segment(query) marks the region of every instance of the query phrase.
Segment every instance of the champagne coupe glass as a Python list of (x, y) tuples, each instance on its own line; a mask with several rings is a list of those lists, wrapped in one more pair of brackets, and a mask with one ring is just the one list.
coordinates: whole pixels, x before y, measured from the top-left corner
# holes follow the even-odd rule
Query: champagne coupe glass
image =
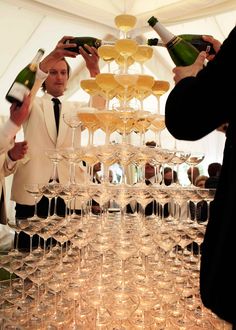
[(189, 157), (191, 153), (187, 151), (183, 151), (173, 150), (175, 151), (174, 155), (170, 161), (169, 163), (172, 168), (172, 180), (171, 185), (177, 187), (181, 187), (181, 186), (177, 179), (177, 182), (174, 182), (174, 172), (175, 170), (177, 174), (177, 178), (180, 178), (179, 177), (179, 165), (184, 163)]
[(115, 22), (116, 27), (120, 30), (121, 34), (121, 38), (123, 37), (125, 40), (127, 37), (127, 32), (128, 32), (135, 27), (137, 20), (137, 19), (135, 16), (126, 14), (119, 14), (121, 15), (117, 15), (114, 20)]
[(84, 148), (83, 157), (82, 155), (82, 160), (86, 162), (87, 171), (88, 177), (88, 181), (91, 182), (93, 181), (93, 169), (94, 165), (98, 162), (98, 160), (95, 153), (96, 149), (96, 145), (92, 144), (89, 145), (84, 147), (80, 147), (83, 148)]
[(170, 85), (168, 81), (156, 80), (155, 80), (153, 85), (152, 88), (152, 94), (156, 97), (157, 101), (157, 113), (160, 114), (160, 97), (169, 90), (170, 86)]
[(115, 153), (114, 152), (114, 145), (108, 144), (103, 145), (97, 146), (96, 151), (96, 156), (100, 162), (104, 165), (104, 170), (103, 179), (104, 183), (109, 183), (109, 166), (116, 162), (117, 157)]
[(143, 64), (147, 61), (152, 58), (153, 52), (153, 48), (151, 46), (145, 45), (138, 45), (138, 48), (135, 54), (132, 56), (134, 60), (140, 64), (141, 68), (141, 73), (142, 75), (144, 70), (143, 68)]
[(77, 128), (81, 127), (82, 124), (77, 115), (78, 109), (75, 108), (71, 110), (73, 111), (68, 112), (63, 114), (63, 119), (66, 124), (72, 129), (72, 140), (71, 144), (72, 148), (75, 148), (75, 133)]
[(90, 98), (89, 107), (92, 107), (92, 102), (93, 98), (92, 97), (101, 93), (101, 90), (96, 81), (95, 78), (92, 77), (92, 78), (81, 80), (80, 85), (83, 90), (90, 95)]
[(133, 129), (133, 128), (135, 121), (135, 110), (121, 110), (117, 111), (118, 121), (116, 129), (121, 135), (122, 133), (122, 144), (124, 144), (125, 146), (126, 142), (127, 134), (130, 134)]
[(46, 156), (51, 160), (53, 165), (52, 176), (51, 178), (53, 183), (58, 182), (58, 164), (63, 158), (59, 149), (55, 149), (56, 148), (52, 149), (46, 149), (45, 152)]
[[(20, 294), (16, 289), (15, 291), (12, 284), (13, 282), (13, 277), (12, 279), (15, 270), (23, 265), (23, 261), (22, 258), (15, 258), (15, 256), (11, 254), (12, 255), (7, 254), (9, 255), (0, 255), (1, 261), (0, 260), (1, 265), (0, 267), (8, 272), (9, 272), (10, 276), (9, 281), (9, 287), (7, 291), (5, 292), (4, 293), (4, 299), (8, 300), (10, 302), (14, 300), (15, 301), (19, 300), (20, 296)], [(0, 293), (2, 293), (1, 291), (1, 287), (0, 289)]]
[(8, 225), (11, 229), (15, 231), (15, 245), (14, 249), (11, 249), (8, 254), (11, 255), (15, 256), (16, 258), (18, 257), (22, 257), (22, 254), (18, 249), (19, 235), (22, 230), (19, 225), (18, 226), (19, 220), (16, 218), (8, 218)]
[[(51, 184), (57, 186), (58, 184), (58, 166), (59, 162), (63, 159), (61, 152), (61, 150), (57, 149), (47, 149), (46, 148), (45, 153), (50, 160), (51, 160), (53, 164), (52, 175), (51, 177), (52, 181), (50, 181)], [(53, 217), (54, 219), (59, 218), (57, 214), (57, 200), (58, 196), (56, 193), (55, 198), (55, 200)]]
[(39, 218), (39, 220), (34, 219), (33, 221), (28, 221), (28, 219), (24, 219), (26, 220), (21, 220), (21, 225), (24, 225), (25, 229), (24, 227), (23, 232), (24, 232), (29, 235), (30, 239), (30, 251), (29, 255), (25, 258), (24, 257), (24, 262), (35, 262), (35, 256), (33, 253), (32, 241), (34, 234), (38, 234), (36, 233), (41, 229), (42, 225), (42, 223)]
[(129, 39), (120, 39), (115, 42), (115, 48), (120, 55), (124, 57), (124, 73), (127, 73), (128, 64), (128, 57), (134, 55), (137, 50), (138, 46), (137, 42), (135, 40)]
[(127, 106), (127, 99), (128, 89), (133, 87), (135, 86), (138, 79), (139, 75), (130, 73), (131, 72), (123, 73), (119, 71), (119, 72), (114, 75), (115, 80), (117, 81), (119, 85), (121, 85), (124, 89), (124, 97), (123, 104), (121, 107), (122, 110), (133, 110), (129, 108)]
[(14, 273), (22, 279), (22, 292), (21, 307), (24, 305), (29, 305), (29, 301), (27, 299), (25, 289), (25, 282), (27, 277), (36, 270), (36, 266), (29, 265), (25, 263), (23, 263), (20, 267), (14, 270)]
[(139, 75), (135, 86), (135, 96), (140, 102), (140, 109), (143, 110), (143, 103), (144, 99), (150, 95), (151, 95), (152, 89), (152, 87), (154, 83), (154, 78), (152, 77), (153, 76), (141, 74), (143, 75)]
[(207, 203), (207, 214), (206, 221), (200, 223), (203, 225), (206, 225), (209, 219), (210, 215), (210, 204), (212, 200), (213, 202), (215, 195), (216, 189), (210, 189), (205, 188), (201, 189), (198, 189), (197, 192)]
[(135, 312), (139, 305), (139, 297), (133, 293), (120, 292), (116, 292), (112, 291), (112, 292), (103, 297), (103, 303), (106, 308), (111, 315), (113, 319), (114, 319), (118, 326), (115, 326), (114, 329), (128, 329), (127, 327), (123, 328), (122, 324), (123, 324), (124, 321), (128, 320), (131, 315)]
[(150, 125), (150, 130), (154, 132), (155, 136), (156, 147), (161, 147), (161, 131), (166, 128), (165, 123), (165, 117), (166, 116), (155, 113), (157, 114), (153, 114), (152, 118), (151, 127)]
[(27, 219), (30, 220), (38, 220), (42, 219), (37, 215), (37, 204), (40, 198), (43, 194), (41, 189), (42, 185), (37, 183), (29, 183), (24, 185), (24, 189), (31, 195), (34, 197), (34, 215), (31, 217)]
[(67, 148), (62, 150), (61, 152), (62, 156), (65, 160), (69, 162), (69, 183), (76, 183), (76, 174), (75, 176), (76, 163), (80, 162), (82, 159), (82, 154), (83, 150), (80, 146), (79, 148)]
[(127, 69), (135, 62), (132, 56), (128, 56), (128, 58), (125, 57), (121, 55), (119, 55), (115, 60), (115, 61), (121, 69), (123, 73), (124, 72), (125, 72), (124, 68), (127, 67)]
[(122, 167), (122, 184), (127, 184), (127, 167), (131, 162), (133, 157), (134, 157), (136, 150), (136, 149), (133, 145), (127, 144), (118, 144), (116, 150), (116, 155), (118, 160)]
[(152, 114), (148, 111), (138, 110), (140, 111), (136, 111), (135, 122), (134, 124), (135, 130), (136, 131), (140, 134), (140, 146), (146, 145), (145, 144), (145, 133), (149, 128), (151, 125), (152, 118)]
[(119, 121), (119, 119), (117, 111), (113, 110), (101, 110), (96, 113), (96, 115), (98, 120), (100, 124), (100, 128), (105, 132), (105, 144), (108, 145), (110, 141), (110, 134), (114, 131), (116, 130), (117, 125)]
[(46, 223), (52, 220), (51, 217), (51, 204), (52, 200), (56, 195), (55, 191), (53, 189), (52, 190), (50, 186), (53, 186), (53, 184), (48, 183), (43, 185), (42, 186), (41, 191), (42, 189), (42, 194), (47, 198), (48, 198), (49, 203), (48, 204), (48, 213), (47, 218), (43, 221)]
[(103, 61), (107, 62), (108, 66), (108, 71), (110, 74), (110, 63), (116, 59), (119, 55), (119, 54), (116, 50), (114, 45), (103, 45), (98, 48), (98, 54), (103, 60)]
[(94, 144), (93, 143), (93, 134), (95, 130), (95, 129), (99, 128), (99, 122), (97, 117), (96, 114), (99, 111), (95, 108), (89, 107), (84, 107), (82, 108), (81, 108), (77, 115), (78, 115), (79, 120), (82, 122), (83, 126), (85, 126), (88, 130), (89, 134), (88, 145)]
[(114, 74), (110, 73), (99, 73), (98, 75), (97, 73), (95, 80), (99, 87), (103, 90), (105, 94), (106, 102), (105, 109), (109, 110), (109, 102), (110, 96), (109, 98), (109, 93), (113, 90), (118, 86), (118, 84), (114, 77)]
[(194, 185), (193, 178), (193, 170), (194, 166), (195, 166), (202, 162), (206, 155), (200, 152), (191, 152), (191, 155), (187, 158), (185, 162), (190, 166), (191, 170), (191, 181), (190, 188), (196, 189), (195, 188), (197, 187)]

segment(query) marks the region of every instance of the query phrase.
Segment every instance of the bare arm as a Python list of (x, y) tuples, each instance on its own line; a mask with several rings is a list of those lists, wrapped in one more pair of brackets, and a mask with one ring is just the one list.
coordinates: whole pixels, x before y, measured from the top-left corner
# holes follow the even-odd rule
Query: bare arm
[[(86, 66), (89, 72), (91, 77), (96, 77), (97, 74), (100, 73), (99, 64), (99, 56), (96, 48), (95, 47), (91, 47), (87, 45), (83, 46), (89, 51), (89, 53), (84, 50), (83, 47), (79, 47), (80, 53), (84, 59), (86, 64)], [(98, 95), (96, 95), (92, 97), (92, 106), (98, 109), (103, 109), (105, 106), (105, 100), (102, 96)]]

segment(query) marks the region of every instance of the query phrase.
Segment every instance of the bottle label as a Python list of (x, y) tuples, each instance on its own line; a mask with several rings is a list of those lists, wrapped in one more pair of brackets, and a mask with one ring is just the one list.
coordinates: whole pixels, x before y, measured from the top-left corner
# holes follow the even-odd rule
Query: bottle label
[(21, 102), (23, 102), (24, 96), (27, 95), (25, 96), (29, 95), (30, 91), (30, 89), (26, 86), (20, 83), (16, 82), (12, 85), (12, 86), (9, 92), (8, 91), (8, 95), (20, 101)]
[(169, 41), (166, 46), (168, 47), (166, 48), (171, 48), (175, 45), (179, 43), (181, 40), (179, 37), (175, 37)]

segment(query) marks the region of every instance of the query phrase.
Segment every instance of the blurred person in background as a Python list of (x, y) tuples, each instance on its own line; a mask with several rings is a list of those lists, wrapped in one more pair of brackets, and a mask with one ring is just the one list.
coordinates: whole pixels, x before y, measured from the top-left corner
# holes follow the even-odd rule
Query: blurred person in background
[(209, 177), (206, 181), (205, 184), (205, 188), (211, 188), (215, 189), (216, 188), (218, 183), (221, 170), (222, 165), (219, 163), (216, 162), (214, 163), (209, 164), (208, 169), (208, 173)]

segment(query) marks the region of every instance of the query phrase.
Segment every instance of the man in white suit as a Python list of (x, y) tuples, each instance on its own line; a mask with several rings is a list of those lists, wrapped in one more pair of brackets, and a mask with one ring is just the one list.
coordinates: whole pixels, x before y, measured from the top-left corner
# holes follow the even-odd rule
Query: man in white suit
[[(45, 149), (67, 148), (71, 148), (72, 136), (72, 130), (63, 120), (63, 115), (71, 111), (76, 103), (63, 101), (63, 95), (66, 88), (69, 75), (69, 66), (64, 57), (76, 57), (78, 54), (67, 49), (68, 45), (63, 42), (71, 37), (63, 37), (58, 43), (53, 51), (40, 62), (38, 73), (38, 85), (42, 84), (45, 91), (44, 97), (36, 97), (33, 102), (31, 107), (29, 116), (23, 127), (25, 137), (29, 145), (29, 151), (26, 158), (18, 167), (13, 179), (11, 199), (16, 202), (16, 218), (26, 218), (32, 216), (34, 211), (34, 200), (32, 196), (24, 190), (24, 184), (31, 183), (45, 183), (49, 182), (52, 176), (52, 163), (45, 153)], [(98, 62), (99, 57), (95, 48), (87, 46), (89, 53), (80, 48), (80, 53), (84, 58), (91, 77), (95, 77), (99, 70)], [(64, 161), (60, 161), (58, 165), (58, 178), (61, 184), (67, 184), (69, 180), (68, 162)], [(46, 217), (48, 210), (48, 200), (43, 196), (38, 204), (37, 210), (39, 216)], [(60, 114), (58, 134), (55, 119), (52, 98), (58, 98), (60, 101)], [(76, 178), (77, 182), (83, 182), (85, 177), (83, 167), (77, 166)], [(20, 247), (28, 247), (27, 237), (20, 239)], [(80, 132), (76, 131), (77, 135), (75, 141), (76, 146), (80, 146)], [(64, 205), (58, 204), (58, 213), (64, 213)], [(37, 237), (34, 241), (34, 245), (37, 244)], [(79, 204), (75, 208), (80, 209)], [(75, 47), (75, 43), (70, 46)]]
[(10, 111), (10, 117), (0, 128), (0, 249), (5, 250), (11, 248), (15, 233), (6, 225), (7, 221), (6, 205), (5, 182), (5, 177), (13, 173), (16, 168), (16, 164), (17, 160), (22, 159), (27, 151), (27, 141), (19, 142), (15, 143), (14, 138), (17, 133), (20, 129), (22, 124), (28, 116), (29, 105), (30, 101), (30, 96), (24, 98), (23, 106), (17, 106), (16, 104), (12, 104)]

